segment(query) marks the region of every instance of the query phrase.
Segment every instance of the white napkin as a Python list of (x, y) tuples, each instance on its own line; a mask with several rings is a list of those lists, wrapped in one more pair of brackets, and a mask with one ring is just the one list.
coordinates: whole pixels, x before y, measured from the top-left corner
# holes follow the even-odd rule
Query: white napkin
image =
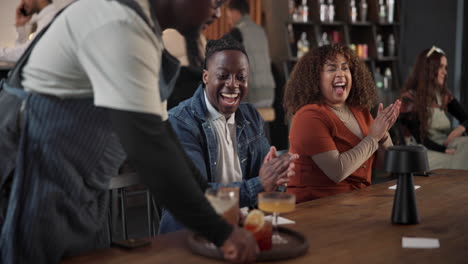
[[(397, 186), (398, 185), (395, 185), (388, 187), (388, 189), (396, 190)], [(415, 185), (414, 188), (415, 190), (420, 188), (420, 186), (419, 185)]]
[[(279, 216), (278, 217), (278, 225), (293, 224), (295, 224), (295, 221)], [(265, 220), (269, 221), (273, 221), (273, 219), (272, 215), (269, 215), (265, 217)]]
[(429, 238), (408, 237), (402, 237), (402, 247), (405, 248), (439, 248), (440, 246), (439, 239)]

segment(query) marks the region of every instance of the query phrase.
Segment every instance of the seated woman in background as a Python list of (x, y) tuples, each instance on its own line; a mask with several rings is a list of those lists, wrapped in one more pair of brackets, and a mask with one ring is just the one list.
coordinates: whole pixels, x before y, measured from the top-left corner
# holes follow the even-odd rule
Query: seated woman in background
[[(462, 136), (466, 130), (468, 123), (468, 116), (458, 101), (450, 92), (447, 87), (446, 81), (447, 71), (447, 58), (442, 50), (434, 46), (430, 49), (423, 50), (418, 56), (417, 60), (412, 72), (405, 83), (402, 95), (402, 106), (400, 118), (401, 124), (417, 143), (422, 144), (428, 149), (428, 156), (430, 169), (442, 168), (463, 169), (468, 169), (468, 137)], [(451, 129), (451, 123), (447, 115), (447, 112), (457, 119), (461, 124), (454, 129)], [(407, 140), (407, 144), (411, 144), (411, 140)]]
[(348, 47), (338, 44), (325, 46), (312, 50), (300, 59), (293, 70), (285, 91), (284, 104), (289, 117), (293, 115), (290, 133), (290, 152), (299, 154), (299, 158), (295, 162), (295, 175), (291, 177), (288, 186), (288, 192), (295, 193), (297, 202), (302, 202), (365, 187), (371, 184), (371, 173), (376, 151), (393, 145), (388, 131), (398, 117), (400, 105), (398, 100), (386, 108), (380, 103), (375, 121), (369, 111), (373, 107), (376, 100), (375, 86), (370, 73), (362, 61)]

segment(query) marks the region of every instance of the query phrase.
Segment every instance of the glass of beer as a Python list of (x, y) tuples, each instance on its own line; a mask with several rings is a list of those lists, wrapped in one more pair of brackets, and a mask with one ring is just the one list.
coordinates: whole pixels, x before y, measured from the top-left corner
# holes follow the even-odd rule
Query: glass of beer
[(220, 187), (218, 188), (208, 188), (205, 192), (205, 196), (217, 213), (223, 217), (226, 221), (232, 225), (237, 226), (239, 221), (239, 187)]
[(273, 213), (273, 229), (272, 244), (283, 244), (288, 243), (286, 239), (280, 236), (277, 226), (278, 226), (278, 217), (280, 213), (292, 212), (295, 208), (296, 197), (293, 194), (280, 192), (263, 192), (258, 194), (258, 208), (263, 211), (269, 213)]

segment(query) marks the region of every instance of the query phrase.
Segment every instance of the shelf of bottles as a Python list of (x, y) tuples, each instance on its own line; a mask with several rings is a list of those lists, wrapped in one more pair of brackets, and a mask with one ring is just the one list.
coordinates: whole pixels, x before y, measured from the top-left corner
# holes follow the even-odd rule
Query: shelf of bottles
[(398, 62), (399, 20), (399, 0), (289, 0), (289, 19), (286, 25), (289, 51), (289, 60), (294, 62), (311, 48), (333, 43), (342, 43), (348, 45), (366, 64), (376, 80), (376, 85), (380, 93), (388, 94), (399, 89)]

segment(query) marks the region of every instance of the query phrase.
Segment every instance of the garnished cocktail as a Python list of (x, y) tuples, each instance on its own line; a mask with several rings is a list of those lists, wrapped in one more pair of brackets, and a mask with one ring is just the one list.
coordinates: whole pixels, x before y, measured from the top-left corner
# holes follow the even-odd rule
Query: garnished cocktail
[(282, 244), (287, 243), (287, 240), (280, 236), (277, 229), (278, 221), (278, 215), (281, 213), (292, 212), (295, 208), (295, 202), (296, 200), (294, 195), (289, 193), (275, 192), (264, 192), (258, 194), (258, 208), (263, 211), (270, 213), (273, 213), (273, 223), (274, 233), (272, 239), (273, 244)]

